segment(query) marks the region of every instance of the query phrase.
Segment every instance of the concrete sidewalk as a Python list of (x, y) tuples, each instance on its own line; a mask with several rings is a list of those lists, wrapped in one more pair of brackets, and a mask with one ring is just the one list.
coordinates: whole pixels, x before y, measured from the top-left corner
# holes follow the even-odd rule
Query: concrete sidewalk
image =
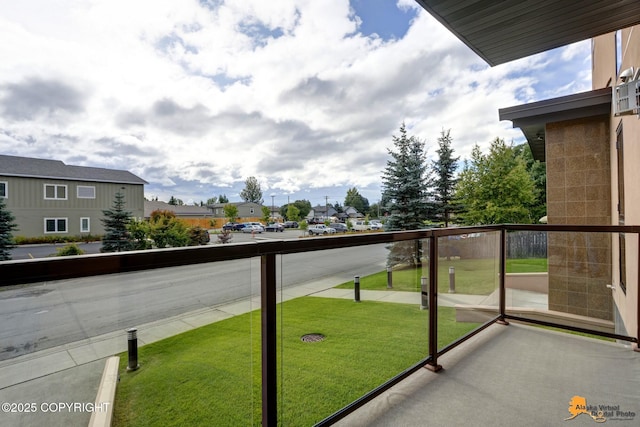
[[(0, 403), (13, 403), (17, 412), (3, 411), (0, 415), (0, 425), (21, 426), (87, 426), (91, 412), (62, 410), (50, 411), (49, 403), (94, 403), (106, 359), (110, 356), (127, 351), (127, 332), (123, 330), (36, 352), (0, 362)], [(139, 347), (157, 341), (206, 325), (255, 310), (260, 308), (260, 296), (191, 312), (136, 327)], [(332, 288), (335, 284), (345, 281), (337, 277), (328, 277), (315, 282), (283, 290), (278, 296), (278, 302), (305, 296), (348, 299), (354, 299), (354, 290)], [(361, 290), (361, 300), (413, 304), (420, 306), (420, 293), (394, 291), (390, 290), (376, 291)], [(486, 304), (495, 297), (488, 296), (450, 294), (438, 294), (439, 305), (445, 306)], [(17, 405), (26, 403), (35, 404), (36, 412), (26, 413)]]

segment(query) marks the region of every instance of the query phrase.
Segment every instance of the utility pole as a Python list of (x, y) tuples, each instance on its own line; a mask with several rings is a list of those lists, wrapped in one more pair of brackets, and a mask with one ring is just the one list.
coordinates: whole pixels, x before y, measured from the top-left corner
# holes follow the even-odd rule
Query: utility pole
[(325, 196), (325, 220), (329, 219), (328, 210), (328, 200), (329, 196)]

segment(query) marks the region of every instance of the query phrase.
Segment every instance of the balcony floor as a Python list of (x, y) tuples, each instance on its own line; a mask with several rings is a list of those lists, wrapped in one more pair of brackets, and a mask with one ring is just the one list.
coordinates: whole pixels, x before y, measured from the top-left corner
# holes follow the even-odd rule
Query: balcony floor
[(508, 326), (494, 325), (437, 359), (444, 369), (437, 374), (424, 369), (414, 374), (336, 424), (342, 426), (536, 426), (571, 426), (594, 425), (595, 420), (588, 414), (583, 413), (570, 420), (569, 403), (574, 395), (584, 397), (587, 405), (607, 405), (635, 413), (635, 417), (625, 417), (615, 413), (602, 415), (609, 421), (619, 420), (617, 426), (633, 426), (640, 424), (640, 354), (628, 347), (609, 342), (513, 323)]

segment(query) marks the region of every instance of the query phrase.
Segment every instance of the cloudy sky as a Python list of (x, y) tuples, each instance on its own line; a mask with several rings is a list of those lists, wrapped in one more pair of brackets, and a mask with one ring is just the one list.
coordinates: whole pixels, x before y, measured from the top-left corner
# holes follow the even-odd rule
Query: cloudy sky
[(404, 121), (410, 134), (425, 140), (429, 156), (434, 156), (440, 130), (450, 129), (456, 154), (465, 159), (476, 142), (484, 149), (495, 136), (522, 143), (522, 135), (507, 122), (499, 122), (497, 109), (591, 89), (589, 41), (491, 68), (411, 0), (0, 0), (0, 154), (61, 160), (68, 164), (129, 170), (149, 182), (145, 195), (167, 201), (171, 195), (195, 203), (223, 193), (236, 202), (248, 176), (258, 177), (266, 202), (278, 205), (304, 198), (315, 204), (343, 202), (348, 188), (355, 187), (373, 204), (380, 198), (380, 177), (399, 126)]

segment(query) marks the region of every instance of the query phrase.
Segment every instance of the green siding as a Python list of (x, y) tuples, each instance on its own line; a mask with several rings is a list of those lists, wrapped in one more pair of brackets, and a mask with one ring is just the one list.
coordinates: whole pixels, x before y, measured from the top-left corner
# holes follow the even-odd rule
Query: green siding
[[(104, 229), (100, 220), (103, 216), (102, 211), (112, 207), (116, 191), (123, 191), (125, 195), (126, 207), (137, 218), (142, 218), (144, 214), (144, 186), (140, 184), (103, 183), (99, 182), (62, 180), (58, 179), (24, 178), (20, 177), (4, 176), (0, 175), (0, 181), (7, 181), (7, 190), (8, 196), (5, 200), (8, 208), (16, 218), (16, 222), (19, 228), (14, 234), (15, 236), (36, 237), (50, 234), (45, 232), (44, 218), (67, 218), (67, 233), (61, 233), (70, 236), (85, 234), (80, 232), (81, 218), (86, 217), (90, 218), (91, 234), (104, 234)], [(44, 200), (45, 184), (67, 185), (67, 200)], [(77, 186), (95, 186), (95, 199), (85, 199), (77, 197)]]

